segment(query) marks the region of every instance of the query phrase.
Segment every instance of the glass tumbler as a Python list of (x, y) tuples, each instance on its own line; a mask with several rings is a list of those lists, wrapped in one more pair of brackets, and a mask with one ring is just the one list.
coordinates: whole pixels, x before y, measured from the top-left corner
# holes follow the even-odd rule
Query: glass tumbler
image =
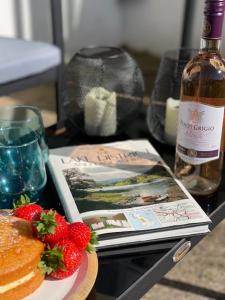
[(9, 126), (11, 127), (1, 127), (0, 130), (0, 208), (13, 208), (13, 202), (19, 199), (21, 195), (25, 194), (33, 201), (39, 201), (41, 196), (42, 191), (46, 183), (46, 175), (44, 159), (38, 141), (37, 134), (29, 128), (24, 126), (16, 127)]
[(29, 128), (34, 133), (37, 138), (39, 145), (41, 149), (44, 161), (46, 163), (48, 159), (48, 149), (45, 138), (45, 131), (42, 117), (40, 111), (37, 107), (24, 105), (15, 105), (17, 106), (11, 105), (13, 106), (5, 106), (0, 108), (0, 128), (16, 127)]

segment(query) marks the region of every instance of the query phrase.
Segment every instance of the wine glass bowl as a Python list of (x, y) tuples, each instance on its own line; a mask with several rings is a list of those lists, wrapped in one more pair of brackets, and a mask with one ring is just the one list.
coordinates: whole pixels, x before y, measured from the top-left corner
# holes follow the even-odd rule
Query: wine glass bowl
[[(43, 137), (39, 135), (36, 127), (31, 123), (31, 119), (28, 118), (27, 123), (25, 117), (19, 120), (18, 113), (16, 121), (11, 114), (11, 118), (0, 119), (0, 208), (12, 208), (15, 201), (19, 199), (21, 195), (26, 194), (33, 201), (39, 201), (44, 187), (46, 183), (47, 179), (45, 168), (45, 163), (46, 155), (44, 158), (43, 150), (40, 146), (40, 139)], [(3, 110), (9, 112), (13, 113), (13, 106), (12, 108)], [(36, 120), (33, 116), (32, 120)]]
[(21, 105), (17, 105), (15, 106), (7, 106), (1, 107), (0, 112), (0, 128), (15, 127), (17, 127), (30, 128), (31, 132), (32, 130), (37, 138), (37, 139), (43, 155), (44, 161), (47, 162), (48, 158), (48, 147), (45, 140), (45, 131), (43, 123), (43, 120), (40, 112), (37, 108), (33, 106)]

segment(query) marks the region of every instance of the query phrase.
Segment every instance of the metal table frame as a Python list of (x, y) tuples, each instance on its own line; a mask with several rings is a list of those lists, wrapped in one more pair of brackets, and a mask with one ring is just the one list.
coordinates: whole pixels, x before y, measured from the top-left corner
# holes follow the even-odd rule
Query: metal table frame
[[(88, 300), (106, 300), (104, 299), (133, 300), (140, 299), (153, 285), (159, 282), (162, 277), (176, 265), (176, 263), (173, 258), (178, 249), (187, 242), (191, 242), (191, 248), (198, 244), (204, 237), (204, 235), (196, 235), (188, 238), (158, 242), (108, 250), (103, 250), (98, 252), (99, 264), (99, 271), (96, 283), (94, 289), (94, 298), (92, 293)], [(202, 202), (204, 205), (203, 209), (208, 213), (212, 221), (210, 228), (212, 231), (225, 217), (225, 177), (218, 192), (213, 199), (206, 199)], [(53, 137), (49, 140), (50, 148), (74, 144), (97, 143), (114, 141), (111, 138), (105, 140), (88, 137), (81, 135), (71, 139), (70, 134), (65, 134), (62, 139)], [(114, 137), (114, 140), (123, 140), (131, 138), (149, 138), (149, 133), (144, 122), (145, 118), (141, 117), (138, 121), (132, 123), (128, 131), (124, 135)], [(174, 158), (174, 148), (160, 144), (151, 139), (152, 143), (170, 167), (172, 167)], [(143, 256), (143, 262), (147, 256), (149, 266), (144, 273), (140, 270), (138, 266), (132, 263), (132, 259), (138, 258)], [(111, 280), (107, 278), (108, 272), (111, 273), (113, 284), (116, 285), (115, 280), (120, 284), (120, 292), (118, 293), (111, 290), (107, 296), (107, 289), (111, 289), (111, 286), (107, 287), (108, 281)], [(136, 274), (133, 278), (129, 279), (127, 283), (123, 282), (123, 274), (126, 268), (132, 268), (132, 274)], [(131, 257), (131, 263), (126, 263)], [(51, 180), (48, 184), (52, 187)], [(108, 269), (104, 269), (108, 263)], [(52, 198), (52, 191), (49, 192)], [(116, 269), (118, 265), (120, 269)]]

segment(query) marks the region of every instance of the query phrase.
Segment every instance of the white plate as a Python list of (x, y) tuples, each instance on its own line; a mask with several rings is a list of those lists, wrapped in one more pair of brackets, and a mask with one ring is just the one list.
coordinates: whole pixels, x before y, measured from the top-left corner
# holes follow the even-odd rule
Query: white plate
[(88, 267), (88, 256), (85, 254), (81, 265), (79, 269), (71, 276), (65, 279), (60, 280), (49, 278), (47, 277), (39, 288), (32, 294), (24, 298), (24, 300), (39, 300), (43, 299), (60, 300), (67, 300), (72, 298), (75, 294), (77, 289), (84, 279), (87, 273)]
[(65, 298), (65, 297), (69, 292), (72, 288), (76, 280), (78, 272), (77, 272), (68, 278), (61, 280), (53, 280), (50, 278), (46, 278), (42, 284), (34, 293), (24, 299), (28, 300), (38, 300), (42, 299), (61, 300)]

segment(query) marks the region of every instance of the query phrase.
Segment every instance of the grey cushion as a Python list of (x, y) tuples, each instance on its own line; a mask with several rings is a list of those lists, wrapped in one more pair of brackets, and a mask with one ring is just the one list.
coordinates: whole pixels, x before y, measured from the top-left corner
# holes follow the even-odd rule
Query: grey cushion
[(26, 41), (21, 39), (7, 38), (0, 38), (0, 83), (6, 83), (15, 80), (20, 79), (43, 72), (53, 67), (58, 65), (61, 61), (60, 49), (53, 45), (41, 42), (33, 41)]

